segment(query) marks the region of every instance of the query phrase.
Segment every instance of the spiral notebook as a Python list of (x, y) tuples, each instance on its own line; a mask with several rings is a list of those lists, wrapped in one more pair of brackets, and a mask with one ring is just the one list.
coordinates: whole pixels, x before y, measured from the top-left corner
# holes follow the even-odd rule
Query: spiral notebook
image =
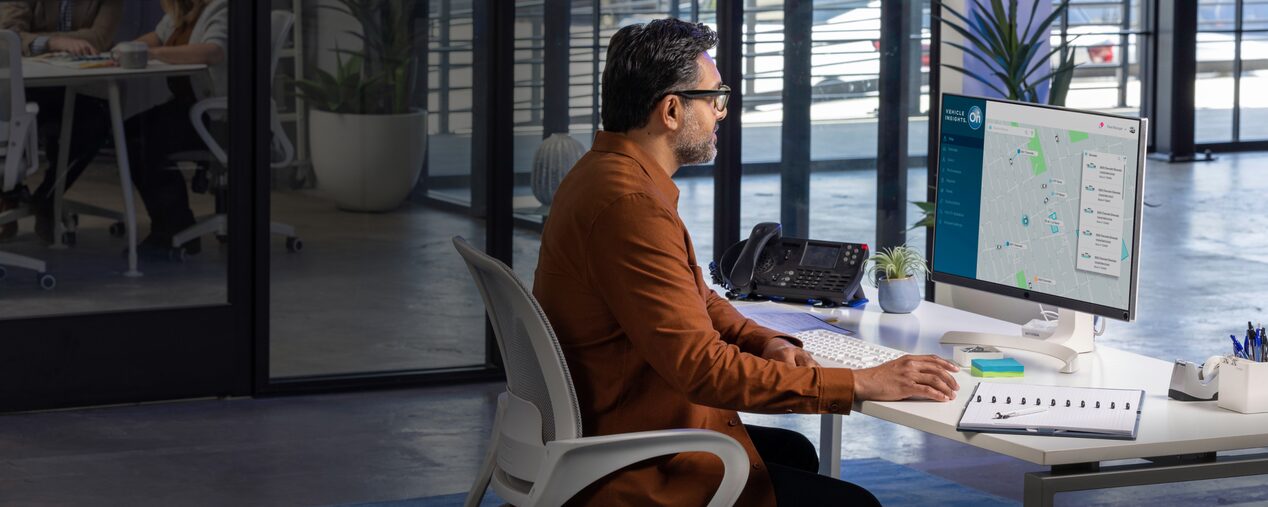
[(983, 382), (978, 384), (966, 405), (965, 410), (957, 427), (958, 431), (968, 431), (1134, 440), (1137, 435), (1141, 407), (1145, 391), (1137, 389), (1114, 389), (1067, 387)]

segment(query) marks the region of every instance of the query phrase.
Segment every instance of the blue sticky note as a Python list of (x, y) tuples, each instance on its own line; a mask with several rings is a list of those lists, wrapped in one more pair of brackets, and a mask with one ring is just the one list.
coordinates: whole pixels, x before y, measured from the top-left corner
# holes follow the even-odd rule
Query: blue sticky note
[(1012, 358), (1003, 358), (999, 359), (974, 359), (971, 363), (972, 368), (978, 369), (984, 372), (1019, 372), (1024, 371), (1024, 366)]

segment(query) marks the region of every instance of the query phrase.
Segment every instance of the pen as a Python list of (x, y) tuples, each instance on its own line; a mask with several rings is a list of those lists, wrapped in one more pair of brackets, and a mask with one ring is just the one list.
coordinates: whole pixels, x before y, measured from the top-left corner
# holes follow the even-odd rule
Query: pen
[(1259, 361), (1268, 361), (1268, 343), (1264, 343), (1264, 324), (1259, 322), (1259, 328), (1255, 331), (1255, 335), (1259, 336)]
[(1245, 339), (1244, 346), (1249, 359), (1258, 361), (1255, 353), (1256, 347), (1253, 340), (1254, 336), (1253, 327), (1250, 321), (1248, 321), (1248, 328)]
[(1230, 339), (1232, 340), (1234, 347), (1234, 356), (1240, 358), (1244, 358), (1243, 347), (1241, 343), (1236, 339), (1235, 335), (1230, 334)]
[(996, 412), (994, 419), (1004, 419), (1021, 416), (1044, 412), (1048, 409), (1045, 408), (1032, 408), (1028, 409), (1025, 409), (1008, 412)]

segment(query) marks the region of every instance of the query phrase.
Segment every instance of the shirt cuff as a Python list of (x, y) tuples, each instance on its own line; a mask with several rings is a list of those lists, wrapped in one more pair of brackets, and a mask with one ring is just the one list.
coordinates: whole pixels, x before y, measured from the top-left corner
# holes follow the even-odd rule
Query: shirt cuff
[(846, 368), (831, 368), (817, 367), (821, 376), (818, 412), (826, 414), (850, 414), (854, 401), (854, 375), (853, 370)]

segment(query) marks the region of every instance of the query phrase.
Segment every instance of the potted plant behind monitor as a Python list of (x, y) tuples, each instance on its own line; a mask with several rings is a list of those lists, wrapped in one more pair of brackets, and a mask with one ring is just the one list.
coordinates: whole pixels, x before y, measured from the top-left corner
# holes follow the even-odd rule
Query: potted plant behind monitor
[(892, 313), (909, 313), (919, 306), (921, 300), (920, 287), (929, 270), (924, 259), (915, 249), (904, 245), (884, 249), (874, 254), (868, 261), (867, 275), (878, 288), (878, 299), (882, 310)]
[[(1025, 25), (1019, 22), (1017, 1), (990, 0), (988, 7), (981, 2), (969, 0), (966, 14), (940, 0), (935, 0), (945, 15), (933, 18), (965, 39), (965, 44), (945, 40), (941, 42), (962, 51), (966, 60), (971, 58), (985, 65), (986, 73), (975, 72), (958, 65), (944, 63), (940, 65), (981, 83), (1001, 98), (1034, 103), (1043, 102), (1041, 84), (1051, 82), (1046, 102), (1051, 105), (1064, 106), (1075, 69), (1073, 43), (1077, 36), (1066, 40), (1045, 51), (1044, 44), (1050, 41), (1052, 25), (1069, 9), (1070, 0), (1053, 2), (1051, 12), (1041, 19), (1035, 19), (1040, 7), (1040, 0), (1033, 0)], [(934, 222), (934, 203), (922, 201), (912, 201), (922, 214), (912, 228), (933, 226)], [(1056, 69), (1052, 68), (1050, 61), (1055, 55), (1057, 59)]]
[(348, 31), (363, 43), (359, 50), (336, 48), (336, 65), (333, 73), (319, 68), (314, 71), (314, 79), (295, 81), (297, 94), (312, 107), (309, 124), (313, 165), (319, 188), (331, 195), (341, 209), (356, 211), (390, 211), (399, 206), (418, 181), (426, 153), (426, 111), (412, 106), (416, 88), (414, 50), (427, 34), (411, 27), (416, 0), (335, 0), (332, 4), (319, 6), (353, 17), (360, 26), (360, 31)]

